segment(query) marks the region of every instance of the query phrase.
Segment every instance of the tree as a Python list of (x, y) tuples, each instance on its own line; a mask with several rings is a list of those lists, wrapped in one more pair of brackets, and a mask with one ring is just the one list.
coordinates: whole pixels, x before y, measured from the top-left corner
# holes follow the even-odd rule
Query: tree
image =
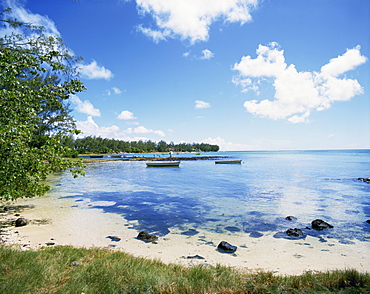
[(22, 28), (30, 34), (11, 34), (0, 38), (0, 199), (11, 200), (23, 197), (31, 197), (44, 194), (50, 187), (43, 182), (49, 174), (62, 170), (70, 169), (74, 176), (83, 173), (81, 162), (73, 162), (62, 157), (65, 153), (70, 152), (70, 148), (61, 144), (61, 140), (68, 135), (78, 133), (73, 120), (68, 114), (68, 108), (66, 102), (69, 96), (85, 89), (81, 82), (75, 76), (75, 64), (79, 59), (72, 55), (60, 39), (53, 36), (42, 34), (44, 29), (5, 18), (10, 9), (0, 12), (0, 23), (9, 28)]
[(158, 142), (157, 147), (158, 152), (168, 152), (168, 146), (166, 142), (162, 140)]

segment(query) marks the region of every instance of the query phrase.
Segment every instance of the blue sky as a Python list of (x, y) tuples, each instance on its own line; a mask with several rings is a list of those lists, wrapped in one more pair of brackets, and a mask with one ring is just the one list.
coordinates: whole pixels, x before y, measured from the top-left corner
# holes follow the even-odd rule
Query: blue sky
[(175, 142), (205, 142), (219, 145), (222, 150), (270, 150), (370, 148), (370, 1), (366, 0), (127, 0), (52, 0), (32, 0), (24, 1), (2, 0), (2, 7), (12, 7), (14, 15), (22, 20), (44, 25), (50, 33), (62, 37), (71, 51), (85, 59), (80, 66), (80, 76), (88, 90), (71, 98), (73, 115), (84, 134), (126, 140), (145, 140)]

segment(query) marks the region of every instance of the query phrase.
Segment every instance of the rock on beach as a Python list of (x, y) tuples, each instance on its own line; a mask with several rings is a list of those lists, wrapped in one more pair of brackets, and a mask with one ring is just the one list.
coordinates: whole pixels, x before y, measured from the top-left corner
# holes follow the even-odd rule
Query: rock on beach
[(152, 242), (156, 240), (157, 238), (157, 236), (153, 234), (150, 234), (144, 231), (142, 231), (138, 234), (137, 238), (145, 241)]
[(237, 250), (237, 246), (234, 246), (229, 243), (225, 241), (221, 241), (218, 246), (217, 248), (222, 251), (230, 253), (235, 252)]
[(313, 229), (320, 230), (329, 229), (335, 227), (326, 222), (320, 219), (317, 219), (311, 222), (311, 224)]
[(288, 236), (299, 237), (303, 235), (303, 233), (301, 229), (296, 228), (292, 229), (294, 228), (291, 228), (287, 230), (286, 233)]
[(15, 222), (15, 227), (17, 227), (26, 226), (28, 223), (26, 219), (24, 218), (18, 218)]

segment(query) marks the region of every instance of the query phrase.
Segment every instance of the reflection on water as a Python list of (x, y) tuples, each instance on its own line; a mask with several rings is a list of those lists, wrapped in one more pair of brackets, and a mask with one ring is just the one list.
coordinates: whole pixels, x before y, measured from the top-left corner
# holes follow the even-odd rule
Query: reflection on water
[[(294, 238), (286, 236), (285, 231), (290, 228), (301, 228), (304, 234), (300, 239), (312, 236), (323, 242), (333, 237), (345, 245), (358, 241), (370, 241), (370, 224), (366, 223), (370, 216), (370, 206), (369, 200), (370, 184), (356, 181), (356, 177), (369, 177), (370, 151), (355, 151), (256, 152), (234, 152), (219, 154), (243, 159), (243, 165), (215, 165), (213, 161), (184, 161), (179, 168), (147, 169), (144, 162), (129, 162), (119, 161), (91, 164), (86, 168), (86, 176), (74, 180), (67, 172), (55, 179), (51, 193), (56, 197), (65, 197), (74, 198), (76, 206), (84, 209), (98, 208), (108, 213), (116, 213), (131, 221), (131, 228), (139, 231), (144, 230), (162, 236), (169, 234), (172, 230), (179, 231), (188, 236), (196, 235), (201, 230), (226, 234), (237, 234), (244, 233), (253, 238), (261, 238), (268, 233), (277, 238)], [(318, 218), (322, 219), (335, 226), (333, 230), (316, 231), (311, 229), (311, 221)], [(297, 220), (289, 221), (284, 218), (289, 215), (295, 216)]]

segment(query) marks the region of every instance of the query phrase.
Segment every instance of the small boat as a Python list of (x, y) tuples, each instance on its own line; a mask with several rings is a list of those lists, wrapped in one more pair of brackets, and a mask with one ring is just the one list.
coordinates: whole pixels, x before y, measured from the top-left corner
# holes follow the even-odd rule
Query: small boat
[(241, 164), (242, 160), (217, 160), (216, 159), (215, 164)]
[(179, 167), (180, 161), (151, 161), (146, 163), (147, 167)]

